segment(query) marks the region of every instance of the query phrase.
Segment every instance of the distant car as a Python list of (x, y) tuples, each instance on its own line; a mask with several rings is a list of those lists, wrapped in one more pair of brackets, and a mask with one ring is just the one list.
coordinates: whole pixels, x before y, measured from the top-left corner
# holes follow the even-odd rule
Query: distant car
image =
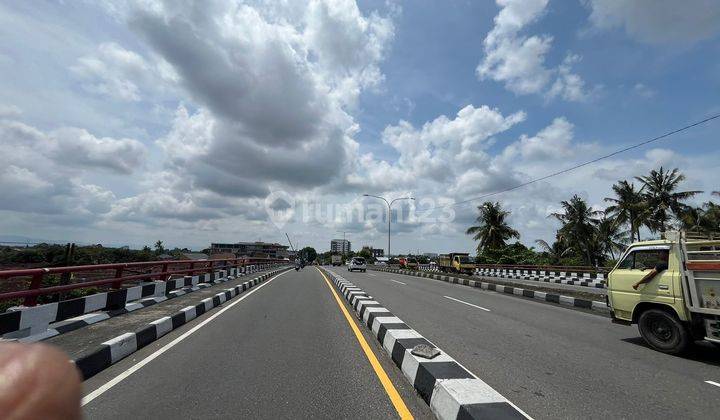
[(366, 272), (366, 263), (364, 258), (357, 257), (353, 257), (350, 261), (348, 265), (348, 271), (353, 271), (358, 270), (362, 272)]

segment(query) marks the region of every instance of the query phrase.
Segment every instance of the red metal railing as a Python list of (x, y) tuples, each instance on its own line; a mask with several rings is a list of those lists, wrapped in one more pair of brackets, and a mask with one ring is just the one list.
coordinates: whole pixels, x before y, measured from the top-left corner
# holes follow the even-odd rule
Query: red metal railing
[[(191, 275), (198, 273), (211, 272), (215, 269), (247, 266), (261, 264), (271, 264), (283, 262), (285, 260), (266, 258), (234, 258), (236, 259), (198, 260), (190, 261), (186, 260), (156, 261), (91, 265), (45, 268), (10, 270), (0, 271), (0, 281), (19, 277), (30, 278), (28, 289), (0, 293), (0, 301), (23, 298), (25, 306), (36, 306), (38, 296), (63, 292), (77, 289), (100, 286), (108, 286), (114, 289), (120, 289), (124, 283), (133, 281), (161, 279), (165, 280), (177, 275)], [(86, 281), (70, 284), (46, 287), (42, 287), (43, 280), (46, 275), (69, 273), (99, 273), (101, 277), (106, 273), (114, 270), (114, 275), (96, 280)], [(147, 272), (127, 274), (125, 272), (134, 269), (148, 270)], [(159, 267), (159, 271), (154, 270)]]

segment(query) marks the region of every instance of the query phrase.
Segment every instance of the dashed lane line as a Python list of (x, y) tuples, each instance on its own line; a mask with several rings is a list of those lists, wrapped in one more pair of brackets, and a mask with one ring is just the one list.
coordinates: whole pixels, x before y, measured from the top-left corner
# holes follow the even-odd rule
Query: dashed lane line
[(406, 285), (406, 283), (399, 281), (391, 279), (389, 279), (389, 280), (402, 285)]
[(448, 296), (442, 296), (444, 297), (451, 300), (470, 306), (476, 308), (489, 312), (490, 312), (490, 309), (485, 308), (471, 303), (466, 302), (462, 300), (458, 299)]
[(708, 381), (704, 381), (704, 382), (709, 384), (712, 385), (719, 387), (720, 387), (720, 383), (714, 381), (706, 380)]

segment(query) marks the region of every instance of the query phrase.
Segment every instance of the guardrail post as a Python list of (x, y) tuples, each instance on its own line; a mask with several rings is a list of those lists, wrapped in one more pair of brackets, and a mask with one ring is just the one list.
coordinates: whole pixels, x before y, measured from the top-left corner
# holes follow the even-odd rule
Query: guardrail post
[(168, 269), (168, 263), (163, 263), (161, 267), (161, 271), (162, 271), (161, 275), (160, 280), (166, 281), (167, 279), (167, 275), (164, 273), (167, 273)]
[[(44, 274), (43, 272), (38, 272), (32, 276), (30, 285), (29, 290), (36, 290), (40, 288), (42, 284), (42, 281)], [(37, 303), (37, 296), (27, 296), (24, 300), (24, 306), (35, 306)]]
[(195, 263), (196, 262), (192, 261), (188, 264), (190, 264), (189, 271), (188, 270), (188, 275), (193, 276), (194, 274)]
[[(115, 276), (113, 276), (117, 279), (121, 278), (123, 274), (123, 267), (118, 267), (115, 272)], [(112, 289), (120, 289), (122, 286), (122, 281), (116, 281), (111, 284)]]

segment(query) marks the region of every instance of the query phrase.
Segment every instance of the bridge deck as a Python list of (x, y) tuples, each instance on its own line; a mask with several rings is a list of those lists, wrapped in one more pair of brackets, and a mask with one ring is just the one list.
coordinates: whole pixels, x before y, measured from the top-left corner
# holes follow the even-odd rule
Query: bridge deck
[[(397, 418), (397, 413), (351, 330), (329, 288), (316, 269), (309, 267), (299, 272), (291, 271), (252, 289), (253, 293), (87, 404), (83, 409), (88, 418)], [(109, 368), (86, 382), (86, 393), (91, 393), (207, 319), (232, 304), (231, 300)], [(429, 408), (416, 394), (389, 360), (379, 358), (400, 395), (416, 418), (432, 418)], [(367, 341), (378, 355), (383, 354), (369, 337)]]

